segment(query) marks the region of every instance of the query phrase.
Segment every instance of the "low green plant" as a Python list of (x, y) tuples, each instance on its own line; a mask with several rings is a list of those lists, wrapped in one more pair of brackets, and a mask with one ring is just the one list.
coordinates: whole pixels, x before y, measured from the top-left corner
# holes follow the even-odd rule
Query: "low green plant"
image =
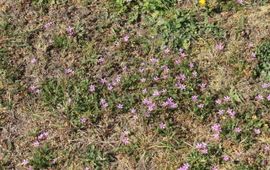
[(47, 145), (44, 146), (39, 148), (38, 148), (34, 151), (32, 159), (30, 161), (31, 167), (32, 165), (35, 170), (44, 169), (48, 168), (52, 166), (52, 163), (54, 158), (54, 154), (52, 149)]
[(258, 63), (255, 69), (255, 76), (258, 77), (262, 77), (263, 79), (270, 80), (270, 40), (267, 40), (263, 42), (256, 48), (256, 56), (258, 60)]

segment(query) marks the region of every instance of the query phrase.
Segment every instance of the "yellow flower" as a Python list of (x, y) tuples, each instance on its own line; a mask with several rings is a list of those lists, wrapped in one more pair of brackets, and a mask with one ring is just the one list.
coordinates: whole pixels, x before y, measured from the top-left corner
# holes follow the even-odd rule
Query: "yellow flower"
[(206, 0), (199, 0), (200, 7), (201, 6), (205, 6), (206, 4)]

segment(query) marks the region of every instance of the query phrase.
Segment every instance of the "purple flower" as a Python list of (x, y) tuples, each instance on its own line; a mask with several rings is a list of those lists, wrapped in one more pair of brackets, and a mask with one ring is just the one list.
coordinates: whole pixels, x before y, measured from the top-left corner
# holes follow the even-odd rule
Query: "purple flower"
[(264, 83), (263, 85), (262, 83), (262, 88), (266, 88), (270, 87), (270, 83)]
[(87, 118), (83, 118), (85, 117), (81, 118), (80, 119), (80, 123), (82, 123), (83, 124), (87, 122)]
[(206, 87), (207, 84), (206, 83), (202, 83), (197, 86), (199, 86), (201, 91), (204, 91)]
[(166, 128), (166, 124), (162, 122), (159, 124), (159, 128), (161, 129), (165, 129)]
[(73, 27), (69, 26), (68, 27), (66, 30), (69, 35), (72, 36), (75, 34), (74, 29)]
[(35, 85), (31, 85), (28, 89), (29, 92), (35, 94), (36, 94), (40, 93), (40, 89), (36, 86)]
[(65, 71), (65, 74), (70, 75), (74, 74), (74, 71), (70, 68), (66, 68), (68, 69), (65, 69), (64, 73)]
[(129, 136), (128, 138), (129, 132), (127, 131), (125, 131), (121, 133), (120, 137), (120, 141), (125, 145), (129, 144), (130, 143), (129, 140)]
[(254, 98), (258, 101), (260, 101), (264, 99), (264, 97), (262, 95), (258, 95)]
[(40, 145), (39, 141), (34, 141), (32, 145), (35, 147), (41, 146)]
[(218, 170), (218, 167), (216, 166), (214, 166), (210, 169), (213, 170)]
[(215, 99), (215, 103), (220, 105), (221, 103), (222, 105), (222, 100), (221, 99), (217, 99), (216, 101)]
[(219, 140), (220, 136), (220, 133), (214, 133), (213, 136), (214, 141), (215, 140)]
[(133, 114), (137, 113), (136, 112), (136, 109), (134, 108), (133, 108), (129, 111)]
[(198, 108), (203, 108), (204, 106), (204, 104), (200, 104), (196, 106), (198, 106)]
[(105, 83), (106, 85), (107, 81), (105, 78), (101, 78), (100, 81), (100, 83), (104, 85)]
[(141, 78), (140, 80), (143, 84), (146, 80), (145, 78)]
[(91, 92), (95, 92), (95, 85), (90, 85), (89, 88), (90, 93)]
[(179, 168), (176, 170), (189, 170), (190, 165), (187, 163), (184, 164)]
[(169, 48), (165, 48), (164, 52), (166, 53), (164, 54), (168, 54), (170, 51), (170, 49)]
[(108, 106), (108, 104), (105, 99), (101, 98), (100, 103), (101, 107), (103, 108), (107, 108)]
[(215, 46), (216, 50), (220, 51), (224, 50), (224, 44), (222, 42), (218, 42), (220, 43), (216, 44), (216, 48)]
[(224, 161), (229, 161), (229, 159), (230, 159), (228, 155), (224, 155), (223, 158)]
[(118, 104), (117, 107), (119, 109), (123, 109), (123, 104)]
[(176, 79), (183, 81), (185, 81), (186, 77), (184, 74), (181, 74), (177, 76)]
[(177, 88), (181, 90), (185, 90), (186, 88), (186, 86), (185, 85), (181, 83), (177, 83), (176, 86)]
[(226, 102), (230, 101), (230, 97), (229, 96), (225, 96), (224, 99), (225, 103)]
[(129, 38), (128, 34), (127, 36), (126, 34), (123, 38), (124, 42), (128, 42)]
[(212, 124), (211, 128), (214, 132), (219, 133), (221, 132), (221, 125), (217, 123), (213, 125)]
[(237, 3), (243, 5), (244, 4), (244, 0), (236, 0)]
[(193, 95), (192, 97), (192, 101), (196, 102), (198, 100), (198, 96), (197, 95)]
[(257, 128), (255, 129), (254, 130), (255, 134), (259, 135), (261, 132), (261, 130)]
[(156, 89), (153, 93), (154, 98), (155, 97), (160, 96), (160, 92), (157, 90)]
[(29, 161), (25, 159), (24, 159), (21, 164), (25, 166), (25, 165), (29, 164)]
[(233, 130), (237, 133), (240, 133), (241, 132), (241, 128), (237, 127)]
[(142, 92), (144, 94), (148, 93), (147, 92), (147, 89), (143, 89)]
[(49, 132), (43, 132), (38, 135), (38, 139), (39, 141), (44, 140), (46, 140), (49, 134), (47, 133)]
[(150, 60), (152, 64), (155, 64), (159, 62), (159, 59), (155, 58), (151, 58)]
[(203, 154), (207, 154), (208, 152), (208, 148), (206, 143), (202, 142), (201, 143), (197, 143), (196, 145), (196, 149)]
[(166, 98), (168, 99), (164, 102), (163, 102), (162, 106), (164, 107), (168, 107), (169, 108), (174, 109), (178, 107), (177, 102), (176, 104), (172, 98)]
[(229, 108), (228, 107), (227, 112), (231, 118), (234, 118), (236, 113), (236, 112)]
[(267, 97), (267, 100), (270, 101), (270, 93)]
[(49, 26), (50, 28), (53, 24), (53, 22), (49, 22), (45, 24), (44, 27), (45, 29), (49, 29)]
[(113, 90), (113, 86), (109, 83), (108, 83), (107, 88), (110, 92), (111, 91)]
[(34, 56), (34, 58), (32, 58), (30, 62), (33, 64), (34, 64), (38, 61), (37, 60)]
[(190, 62), (189, 65), (190, 69), (194, 68), (194, 63)]
[(226, 112), (223, 110), (219, 110), (218, 113), (220, 115), (222, 115)]
[(192, 74), (193, 78), (196, 78), (198, 74), (196, 71), (193, 71)]

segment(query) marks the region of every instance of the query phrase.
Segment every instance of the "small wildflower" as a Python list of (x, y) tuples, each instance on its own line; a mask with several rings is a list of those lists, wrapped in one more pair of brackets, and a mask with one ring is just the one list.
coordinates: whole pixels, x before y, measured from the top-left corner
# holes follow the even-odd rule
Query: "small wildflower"
[(236, 112), (229, 108), (228, 110), (227, 108), (227, 112), (230, 116), (232, 118), (235, 116)]
[(176, 170), (189, 170), (190, 165), (187, 163), (184, 164), (180, 167)]
[(178, 83), (177, 82), (176, 87), (181, 90), (185, 90), (186, 89), (186, 85), (182, 84), (183, 83)]
[(137, 113), (136, 112), (136, 109), (134, 108), (133, 108), (129, 111), (133, 114)]
[(123, 109), (123, 104), (118, 104), (117, 107), (119, 109)]
[(198, 96), (197, 95), (193, 95), (192, 98), (193, 103), (194, 102), (198, 101)]
[(29, 160), (24, 159), (21, 164), (25, 166), (25, 165), (29, 164)]
[(203, 108), (204, 106), (204, 104), (200, 104), (196, 106), (198, 106), (198, 108)]
[(64, 73), (65, 71), (65, 74), (70, 75), (74, 74), (74, 71), (70, 68), (66, 68), (68, 69), (65, 69)]
[(147, 89), (143, 89), (142, 92), (144, 94), (148, 93), (147, 92)]
[(222, 105), (222, 100), (221, 99), (217, 99), (216, 101), (215, 99), (215, 103), (220, 105), (221, 103)]
[(254, 130), (255, 134), (259, 135), (261, 132), (261, 130), (257, 128), (255, 129)]
[(35, 141), (35, 143), (34, 141), (32, 145), (35, 147), (41, 146), (40, 145), (39, 141)]
[(169, 48), (165, 48), (164, 53), (167, 54), (171, 51), (170, 50)]
[(225, 102), (229, 102), (230, 101), (230, 97), (229, 96), (225, 96), (224, 99)]
[(39, 134), (38, 138), (39, 142), (41, 140), (46, 140), (49, 134), (48, 132), (43, 132)]
[(68, 27), (66, 30), (69, 35), (69, 36), (73, 36), (75, 34), (74, 29), (73, 27), (69, 26)]
[(224, 50), (224, 44), (221, 42), (220, 42), (215, 46), (217, 47), (215, 47), (217, 51), (221, 51)]
[(129, 140), (129, 136), (128, 138), (129, 132), (127, 131), (125, 131), (121, 133), (120, 140), (124, 145), (126, 145), (130, 143)]
[(263, 88), (267, 88), (270, 87), (270, 83), (264, 83), (264, 85), (263, 83), (261, 87)]
[(157, 90), (156, 89), (153, 93), (154, 98), (155, 97), (160, 96), (160, 92)]
[(270, 101), (270, 93), (267, 97), (267, 100)]
[(214, 132), (219, 133), (221, 132), (221, 125), (217, 123), (213, 125), (212, 124), (211, 128)]
[(214, 166), (210, 169), (213, 170), (218, 170), (218, 167), (216, 166)]
[(194, 68), (194, 63), (190, 62), (189, 65), (190, 69)]
[(258, 95), (254, 98), (258, 101), (260, 101), (264, 99), (262, 95)]
[(28, 89), (29, 92), (34, 94), (38, 94), (40, 91), (40, 90), (37, 86), (33, 85), (31, 85)]
[(233, 130), (237, 133), (240, 133), (241, 132), (241, 128), (237, 127)]
[(37, 60), (34, 56), (34, 58), (32, 58), (30, 62), (33, 64), (34, 64), (38, 61)]
[(192, 74), (193, 78), (196, 78), (198, 74), (196, 71), (193, 71)]
[(90, 85), (89, 88), (90, 93), (91, 92), (95, 92), (95, 85)]
[(143, 83), (147, 81), (146, 80), (145, 78), (141, 78), (141, 80), (139, 80)]
[(53, 22), (49, 22), (45, 24), (44, 27), (45, 29), (49, 29), (53, 24)]
[(196, 149), (203, 154), (207, 154), (208, 152), (207, 144), (203, 142), (199, 143), (196, 144)]
[(129, 38), (128, 34), (127, 36), (126, 34), (123, 38), (124, 42), (128, 42)]
[(219, 115), (223, 115), (225, 112), (225, 110), (219, 110), (218, 113)]
[(224, 161), (229, 161), (229, 159), (230, 159), (228, 155), (224, 155), (223, 158)]
[(166, 124), (162, 122), (159, 124), (159, 128), (161, 129), (165, 129), (166, 128)]
[(83, 124), (87, 122), (87, 118), (83, 118), (85, 117), (81, 118), (80, 119), (80, 123), (82, 123)]
[(243, 5), (244, 4), (244, 0), (236, 0), (237, 3)]
[(213, 136), (214, 141), (215, 140), (219, 140), (220, 136), (220, 133), (214, 133)]

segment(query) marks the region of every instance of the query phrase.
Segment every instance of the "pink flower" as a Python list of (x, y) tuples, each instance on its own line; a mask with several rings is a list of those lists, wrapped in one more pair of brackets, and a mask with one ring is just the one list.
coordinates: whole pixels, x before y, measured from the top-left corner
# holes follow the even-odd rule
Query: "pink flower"
[(193, 95), (192, 98), (193, 103), (194, 102), (198, 101), (198, 96), (197, 95)]
[(127, 36), (126, 34), (123, 38), (124, 42), (128, 42), (129, 38), (128, 34)]
[(95, 92), (95, 85), (90, 85), (89, 88), (90, 93), (91, 92)]
[(264, 99), (264, 97), (262, 95), (258, 95), (254, 98), (258, 101), (260, 101)]
[(123, 104), (118, 104), (117, 107), (119, 109), (123, 109)]
[(237, 133), (240, 133), (241, 132), (241, 128), (238, 127), (233, 130)]
[(21, 164), (25, 166), (25, 165), (29, 164), (29, 160), (24, 159)]
[(220, 105), (221, 103), (222, 105), (222, 100), (221, 99), (217, 99), (216, 101), (215, 99), (215, 103)]
[(270, 101), (270, 93), (267, 97), (267, 100)]
[(102, 98), (100, 101), (100, 104), (103, 109), (104, 107), (104, 109), (108, 107), (108, 104), (105, 99)]
[(203, 108), (204, 106), (204, 104), (200, 104), (196, 106), (198, 106), (198, 108)]
[(162, 122), (159, 124), (159, 128), (161, 129), (165, 129), (166, 128), (166, 124)]
[(196, 145), (196, 149), (203, 154), (207, 154), (208, 152), (208, 148), (206, 143), (202, 142), (201, 143), (197, 143)]
[(190, 62), (189, 65), (190, 69), (194, 68), (194, 63)]
[(120, 137), (120, 141), (125, 145), (129, 144), (130, 143), (129, 140), (129, 136), (128, 138), (129, 132), (127, 131), (125, 131), (121, 133)]
[(224, 99), (225, 102), (229, 102), (230, 101), (230, 97), (229, 96), (225, 96)]
[(80, 117), (80, 122), (83, 124), (87, 122), (87, 118), (83, 118), (85, 117), (81, 118)]
[(35, 141), (35, 143), (34, 141), (32, 145), (35, 147), (38, 147), (40, 145), (39, 141)]
[(266, 88), (270, 87), (270, 83), (264, 83), (263, 85), (262, 83), (262, 88)]
[(218, 170), (218, 167), (216, 166), (214, 166), (210, 169), (213, 170)]
[(228, 155), (224, 155), (223, 158), (224, 161), (229, 161), (229, 159), (230, 159)]
[(217, 123), (213, 125), (212, 124), (211, 128), (214, 132), (219, 133), (221, 132), (221, 125)]
[(193, 71), (192, 74), (193, 78), (196, 78), (198, 74), (196, 71)]
[(220, 43), (216, 44), (216, 48), (215, 46), (216, 50), (221, 51), (224, 49), (224, 44), (222, 42), (218, 42)]
[(261, 130), (257, 128), (255, 129), (254, 130), (255, 134), (259, 135), (261, 132)]
[(223, 110), (219, 110), (218, 113), (220, 115), (222, 115), (226, 112)]
[(219, 140), (220, 136), (220, 133), (214, 133), (213, 136), (214, 141), (215, 140)]
[(36, 86), (35, 85), (31, 85), (28, 89), (29, 92), (35, 94), (36, 94), (40, 93), (40, 89)]
[(129, 111), (133, 114), (137, 113), (136, 112), (136, 109), (134, 108), (133, 108)]
[(47, 133), (49, 132), (43, 132), (38, 135), (38, 139), (39, 141), (44, 140), (46, 140), (49, 134)]
[(162, 106), (164, 107), (168, 107), (169, 108), (174, 109), (178, 107), (177, 103), (175, 103), (173, 99), (170, 97), (171, 98), (166, 98), (168, 99), (164, 102), (163, 102)]
[(169, 48), (165, 48), (164, 52), (166, 53), (164, 54), (168, 54), (170, 51), (170, 49)]
[(236, 0), (237, 3), (243, 5), (244, 1), (245, 0)]
[(177, 83), (176, 86), (177, 88), (181, 90), (185, 90), (186, 88), (186, 86), (185, 85), (181, 83)]
[(229, 108), (228, 110), (227, 108), (227, 113), (229, 114), (231, 118), (234, 118), (236, 113), (236, 112)]
[(70, 68), (66, 68), (68, 69), (65, 69), (64, 73), (65, 71), (65, 74), (70, 75), (74, 74), (74, 71)]
[(156, 89), (153, 93), (154, 98), (155, 97), (160, 96), (160, 92), (157, 90)]
[(49, 26), (50, 28), (53, 24), (53, 22), (49, 22), (45, 24), (44, 27), (45, 29), (49, 29)]
[(190, 165), (187, 163), (184, 164), (179, 168), (176, 170), (189, 170)]
[(34, 64), (38, 61), (37, 60), (34, 56), (34, 58), (32, 58), (30, 62), (33, 64)]
[(69, 26), (68, 27), (66, 30), (69, 35), (69, 36), (73, 36), (75, 34), (74, 29), (73, 27)]

